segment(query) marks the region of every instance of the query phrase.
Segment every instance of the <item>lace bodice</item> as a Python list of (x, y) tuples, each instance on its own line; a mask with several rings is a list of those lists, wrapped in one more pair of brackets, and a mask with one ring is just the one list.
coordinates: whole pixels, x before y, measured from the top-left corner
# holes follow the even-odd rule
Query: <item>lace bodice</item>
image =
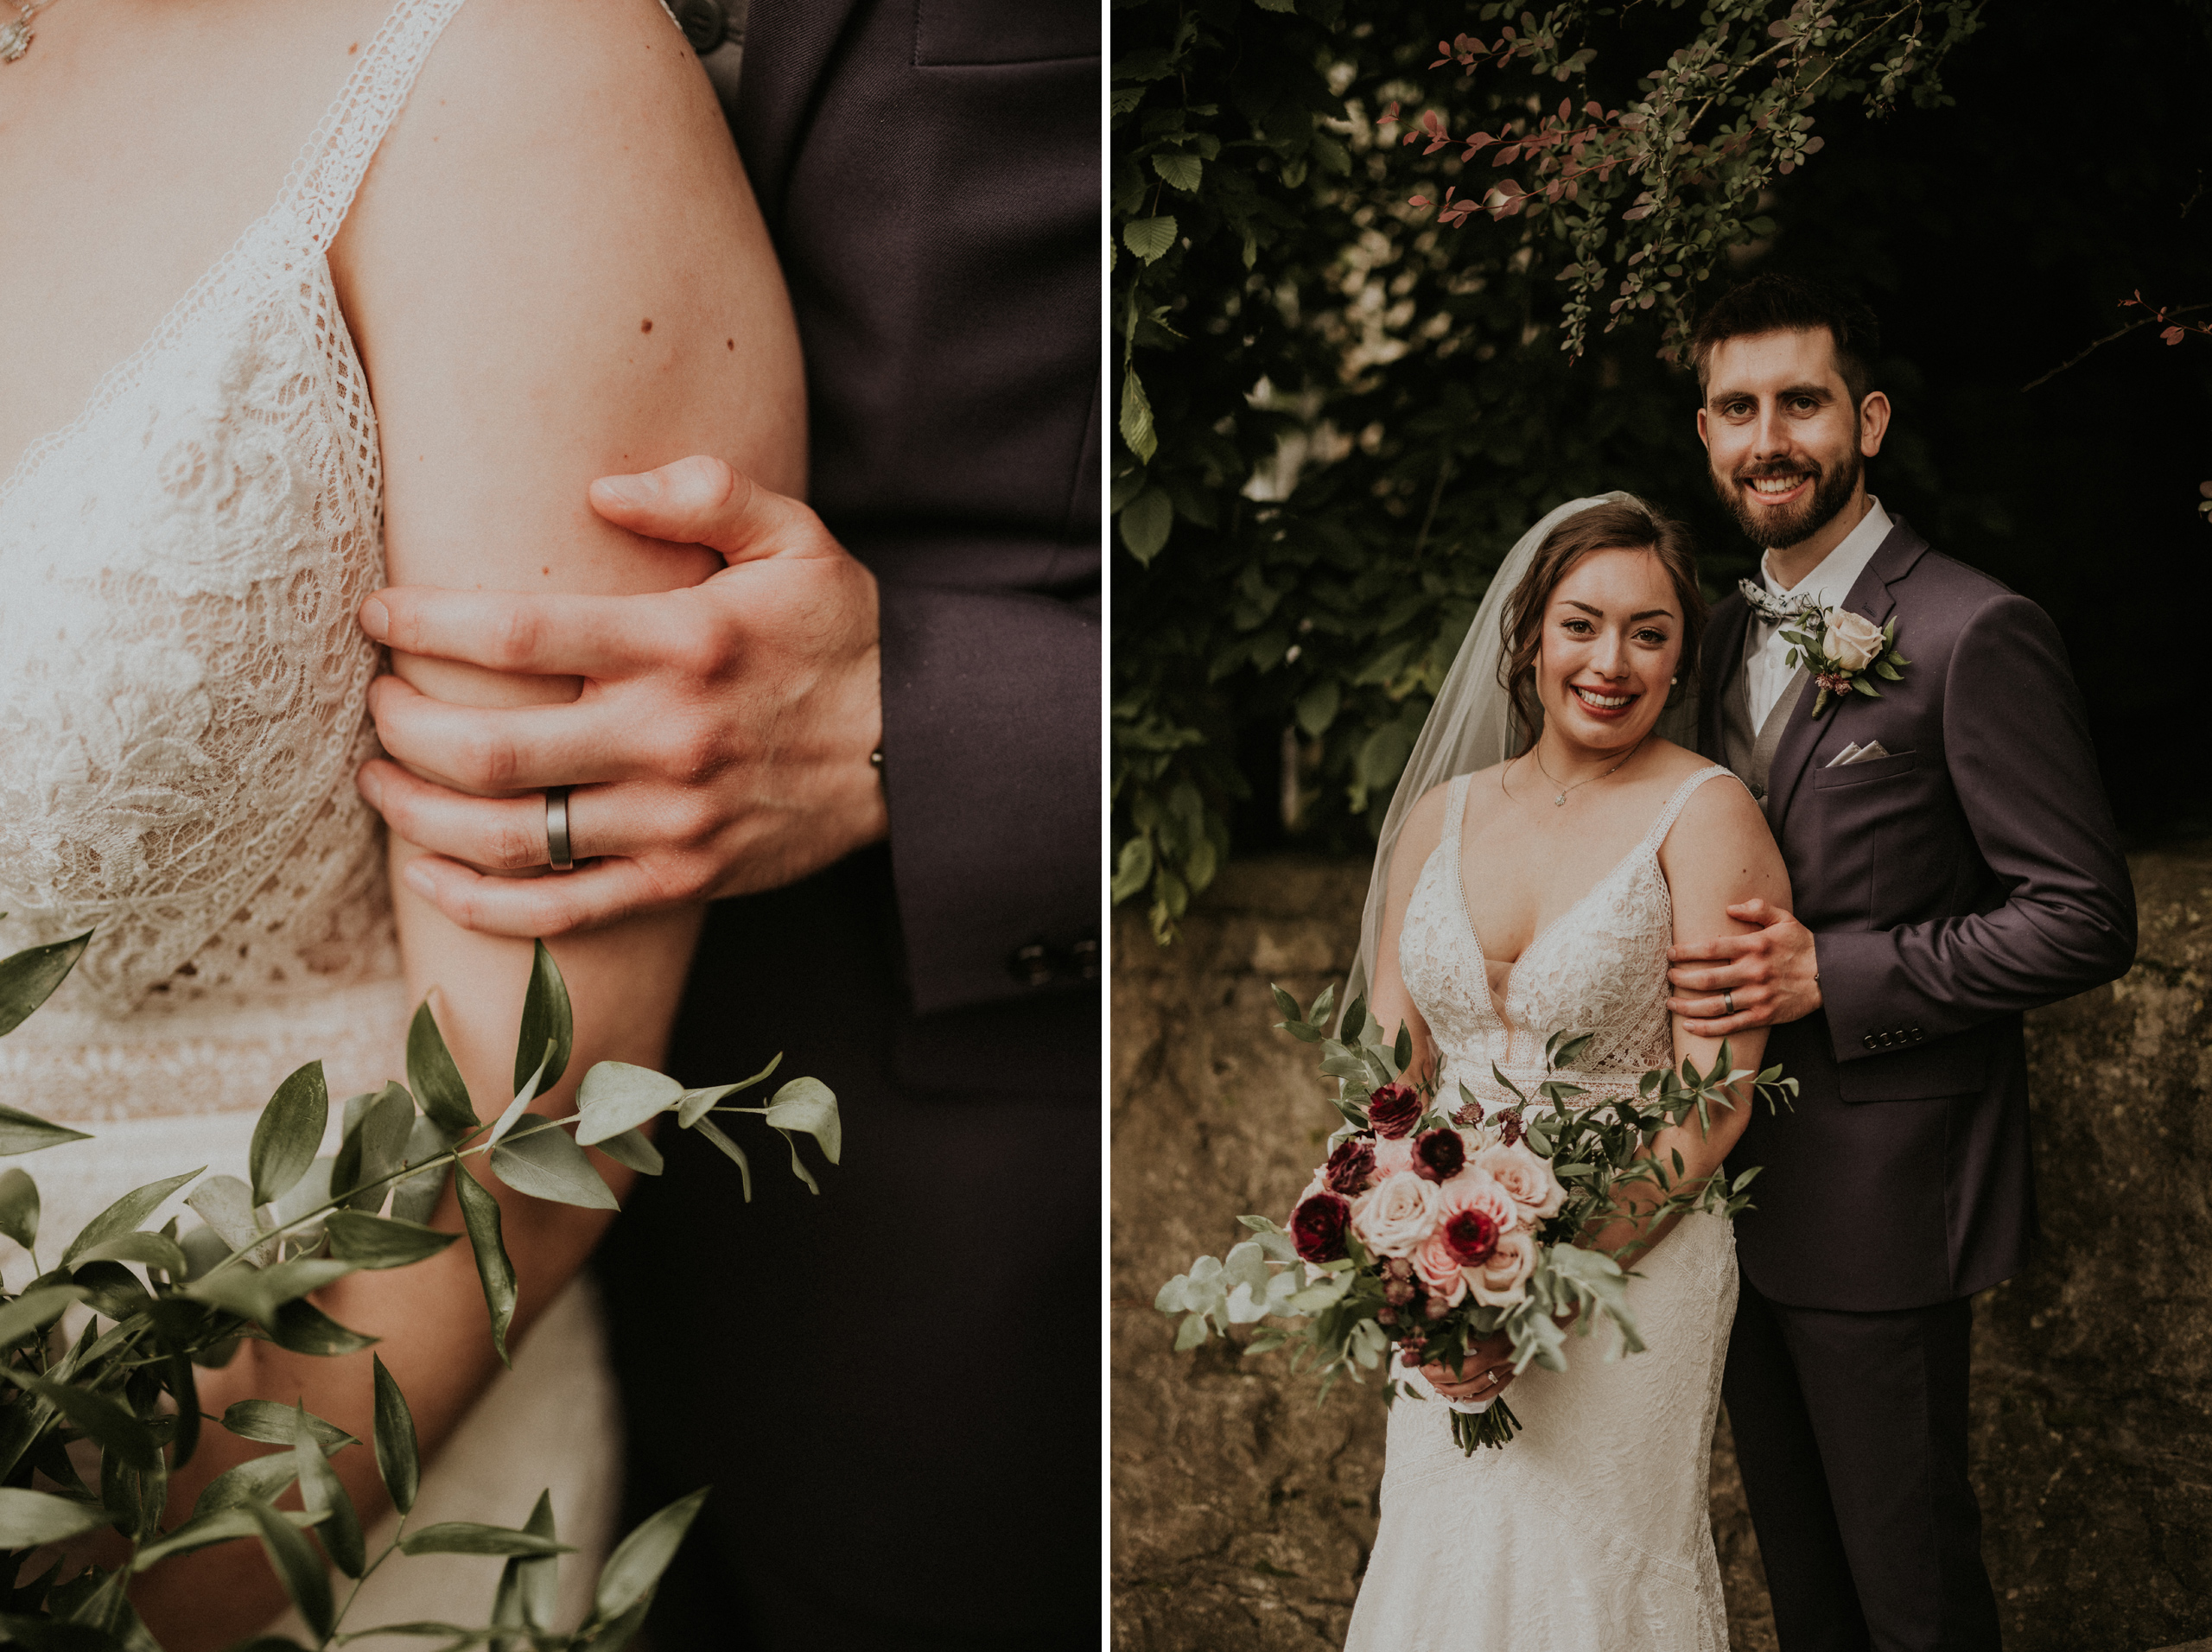
[[(1493, 1064), (1526, 1093), (1554, 1075), (1591, 1091), (1582, 1104), (1633, 1094), (1642, 1073), (1672, 1060), (1665, 961), (1672, 934), (1672, 905), (1657, 855), (1680, 812), (1700, 785), (1730, 771), (1709, 766), (1685, 778), (1629, 853), (1531, 941), (1506, 977), (1502, 1017), (1491, 989), (1483, 950), (1465, 901), (1460, 850), (1470, 775), (1449, 782), (1441, 840), (1424, 866), (1408, 904), (1398, 950), (1402, 975), (1440, 1053), (1439, 1091), (1449, 1102), (1461, 1083), (1488, 1107), (1512, 1100), (1491, 1076)], [(1556, 1032), (1595, 1034), (1574, 1068), (1551, 1074), (1541, 1064), (1546, 1040)]]
[(365, 701), (379, 658), (353, 615), (384, 578), (379, 452), (369, 389), (335, 296), (326, 251), (379, 143), (459, 0), (398, 0), (294, 167), (277, 200), (181, 301), (137, 352), (107, 374), (75, 421), (33, 444), (0, 490), (0, 952), (92, 927), (97, 937), (64, 988), (0, 1047), (0, 1091), (35, 1085), (42, 1111), (82, 1116), (233, 1106), (333, 1043), (385, 1042), (398, 973), (377, 818), (357, 797), (351, 777), (374, 748)]

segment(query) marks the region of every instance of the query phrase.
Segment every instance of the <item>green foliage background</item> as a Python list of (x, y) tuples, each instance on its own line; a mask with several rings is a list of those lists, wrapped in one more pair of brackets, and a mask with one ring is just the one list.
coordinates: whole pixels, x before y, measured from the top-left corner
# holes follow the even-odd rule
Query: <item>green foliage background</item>
[[(2111, 391), (2111, 373), (2144, 375), (2212, 407), (2203, 374), (2142, 333), (2023, 398), (2020, 385), (2126, 320), (2111, 308), (2137, 283), (2158, 303), (2199, 301), (2197, 244), (2212, 208), (2171, 232), (2208, 155), (2183, 98), (2205, 32), (2191, 11), (2098, 23), (2042, 0), (1980, 19), (1974, 7), (1751, 5), (1560, 8), (1541, 17), (1485, 7), (1144, 0), (1113, 11), (1113, 331), (1124, 376), (1113, 448), (1116, 899), (1143, 899), (1161, 937), (1232, 848), (1281, 842), (1360, 854), (1493, 568), (1526, 524), (1563, 497), (1619, 486), (1689, 517), (1716, 593), (1751, 564), (1707, 497), (1690, 418), (1694, 386), (1660, 356), (1698, 283), (1772, 263), (1841, 276), (1882, 310), (1893, 351), (1881, 370), (1902, 414), (1876, 480), (1940, 544), (2044, 600), (2066, 627), (2153, 556), (2171, 561), (2171, 513), (2202, 562), (2196, 473)], [(1844, 63), (1738, 73), (1736, 106), (1675, 125), (1660, 212), (1632, 223), (1633, 168), (1580, 203), (1444, 227), (1408, 197), (1476, 194), (1502, 173), (1458, 148), (1466, 130), (1551, 119), (1562, 96), (1630, 109), (1684, 83), (1686, 58), (1772, 51), (1777, 31), (1818, 25)], [(2141, 692), (2104, 638), (2069, 632), (2102, 747), (2124, 754), (2114, 797), (2131, 820), (2124, 771)], [(1573, 263), (1602, 209), (1607, 275), (1647, 283), (1621, 318), (1598, 305), (1584, 353), (1561, 349)], [(1435, 67), (1437, 41), (1498, 41), (1504, 28), (1549, 42), (1508, 67)], [(2029, 88), (2056, 74), (2103, 136), (2062, 140)], [(2155, 457), (2177, 507), (2098, 482), (2115, 467)], [(2052, 511), (2031, 499), (2071, 454), (2104, 465)], [(1455, 139), (1433, 156), (1396, 140), (1433, 106)], [(2116, 505), (2160, 509), (2082, 556)], [(1794, 153), (1753, 115), (1808, 111)], [(1918, 23), (1917, 54), (1897, 73), (1900, 38)], [(1395, 100), (1407, 124), (1377, 126)]]

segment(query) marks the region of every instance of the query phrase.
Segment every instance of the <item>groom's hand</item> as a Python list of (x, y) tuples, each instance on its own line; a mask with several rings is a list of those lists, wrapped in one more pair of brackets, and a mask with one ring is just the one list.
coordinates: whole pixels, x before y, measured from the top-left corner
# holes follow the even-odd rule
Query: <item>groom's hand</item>
[(1815, 937), (1788, 912), (1756, 899), (1726, 908), (1730, 918), (1761, 926), (1752, 933), (1718, 937), (1695, 945), (1670, 947), (1669, 980), (1679, 995), (1668, 999), (1669, 1010), (1684, 1018), (1684, 1031), (1693, 1036), (1719, 1039), (1747, 1029), (1796, 1021), (1821, 1006)]
[[(403, 838), (432, 852), (409, 863), (407, 882), (462, 927), (515, 937), (552, 936), (664, 905), (779, 887), (887, 835), (887, 813), (879, 772), (870, 761), (882, 738), (876, 581), (801, 503), (760, 487), (717, 460), (693, 456), (641, 475), (600, 479), (590, 489), (592, 508), (609, 521), (648, 537), (710, 547), (728, 565), (690, 588), (632, 596), (529, 595), (407, 587), (382, 590), (363, 605), (360, 621), (370, 636), (404, 653), (467, 662), (503, 672), (582, 677), (582, 695), (569, 704), (485, 710), (439, 702), (390, 675), (373, 683), (370, 704), (388, 759), (364, 765), (359, 788)], [(537, 879), (485, 874), (548, 866), (545, 787), (571, 786), (567, 817), (575, 871)]]

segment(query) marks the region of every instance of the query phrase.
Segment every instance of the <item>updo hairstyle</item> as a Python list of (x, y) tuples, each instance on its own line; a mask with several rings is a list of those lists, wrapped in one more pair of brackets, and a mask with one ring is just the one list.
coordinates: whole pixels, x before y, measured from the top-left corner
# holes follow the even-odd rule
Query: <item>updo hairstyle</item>
[(1501, 685), (1507, 690), (1525, 740), (1520, 751), (1532, 748), (1542, 723), (1542, 708), (1535, 677), (1546, 613), (1558, 586), (1583, 556), (1604, 549), (1643, 550), (1656, 555), (1670, 578), (1681, 611), (1682, 628), (1678, 676), (1695, 671), (1708, 608), (1699, 586), (1694, 552), (1685, 527), (1641, 501), (1605, 503), (1577, 513), (1556, 525), (1539, 546), (1526, 575), (1507, 604), (1502, 618)]

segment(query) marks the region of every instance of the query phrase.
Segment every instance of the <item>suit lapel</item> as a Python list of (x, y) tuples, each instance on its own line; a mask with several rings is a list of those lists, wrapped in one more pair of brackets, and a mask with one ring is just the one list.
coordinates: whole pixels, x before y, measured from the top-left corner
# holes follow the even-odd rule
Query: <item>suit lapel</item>
[[(1823, 735), (1836, 726), (1835, 721), (1847, 707), (1834, 702), (1822, 721), (1815, 721), (1810, 714), (1818, 696), (1817, 686), (1808, 680), (1778, 744), (1769, 778), (1769, 816), (1778, 840), (1805, 768)], [(1847, 611), (1863, 614), (1878, 626), (1885, 623), (1897, 608), (1897, 599), (1891, 588), (1903, 580), (1929, 547), (1902, 517), (1893, 518), (1891, 531), (1858, 577), (1841, 606)]]
[(730, 117), (733, 134), (764, 216), (772, 231), (779, 226), (791, 173), (804, 130), (819, 103), (824, 74), (861, 0), (813, 0), (808, 4), (753, 4), (747, 16), (736, 107)]
[(1711, 625), (1702, 645), (1701, 674), (1703, 693), (1700, 713), (1700, 753), (1715, 761), (1726, 762), (1722, 729), (1724, 696), (1743, 667), (1744, 641), (1750, 618), (1750, 607), (1739, 594), (1732, 593), (1713, 608)]

